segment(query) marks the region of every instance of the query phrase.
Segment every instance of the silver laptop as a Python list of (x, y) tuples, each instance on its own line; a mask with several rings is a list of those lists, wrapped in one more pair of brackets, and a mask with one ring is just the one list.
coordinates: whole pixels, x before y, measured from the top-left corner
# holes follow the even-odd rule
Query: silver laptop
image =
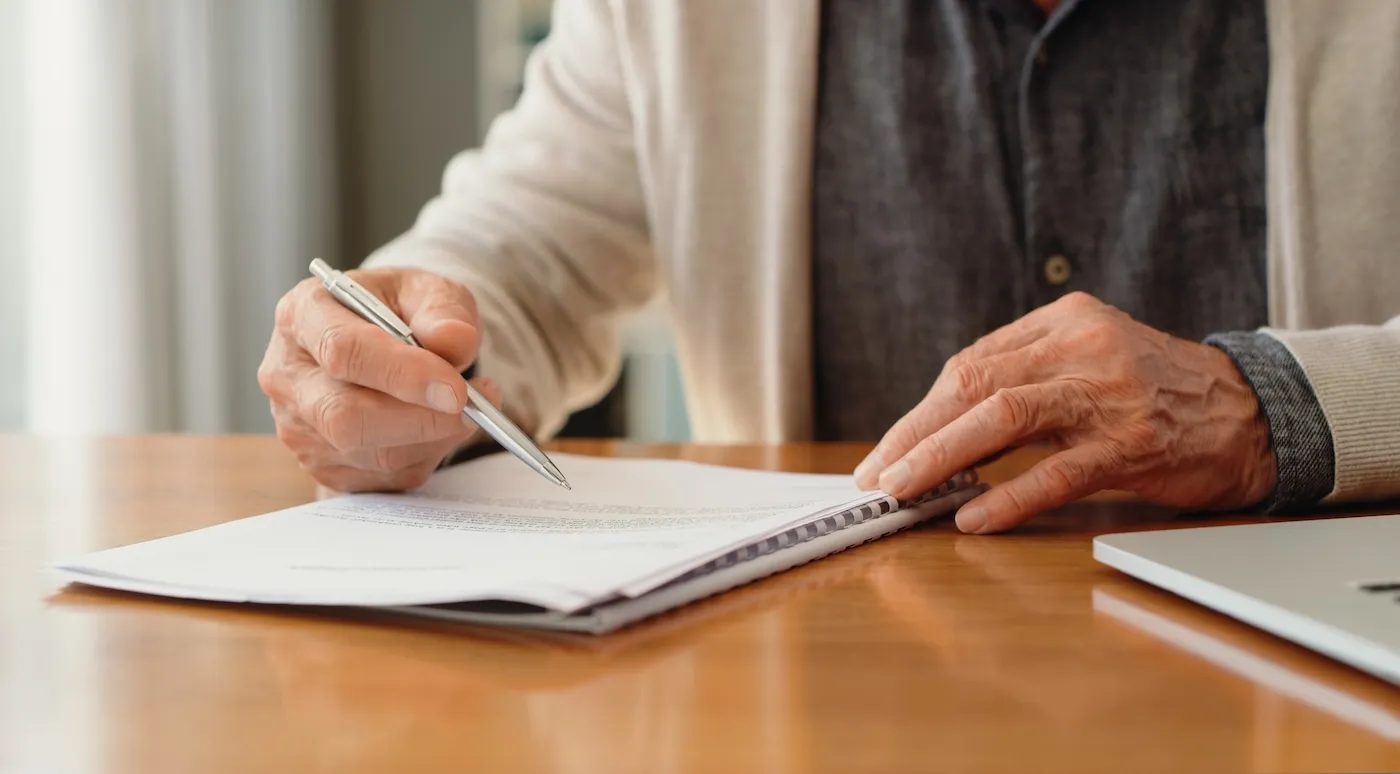
[(1400, 685), (1400, 515), (1315, 520), (1104, 535), (1094, 540), (1095, 559), (1142, 580)]

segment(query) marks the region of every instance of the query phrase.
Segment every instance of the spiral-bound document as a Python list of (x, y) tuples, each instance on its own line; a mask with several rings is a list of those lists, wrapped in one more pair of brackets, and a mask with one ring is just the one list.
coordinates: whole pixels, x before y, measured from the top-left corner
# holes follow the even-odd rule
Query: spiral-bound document
[(449, 620), (603, 633), (696, 600), (897, 531), (956, 508), (982, 490), (971, 473), (960, 475), (914, 503), (902, 503), (883, 493), (859, 491), (848, 476), (753, 471), (683, 461), (555, 455), (573, 485), (572, 491), (557, 489), (506, 455), (494, 455), (439, 472), (423, 487), (410, 493), (347, 495), (151, 541), (97, 552), (56, 566), (70, 581), (167, 597), (247, 603), (370, 607)]

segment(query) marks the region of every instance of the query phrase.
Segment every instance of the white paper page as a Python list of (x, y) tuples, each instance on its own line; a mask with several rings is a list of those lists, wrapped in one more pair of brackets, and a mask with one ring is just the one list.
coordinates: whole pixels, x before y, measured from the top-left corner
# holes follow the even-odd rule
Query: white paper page
[[(625, 563), (601, 568), (593, 575), (600, 583), (588, 587), (589, 592), (600, 596), (617, 593), (635, 597), (733, 550), (820, 517), (880, 499), (885, 493), (861, 491), (849, 476), (760, 471), (673, 460), (625, 459), (557, 455), (573, 465), (566, 473), (575, 489), (568, 494), (503, 454), (490, 459), (496, 466), (471, 465), (441, 474), (415, 494), (495, 507), (523, 506), (531, 514), (558, 508), (579, 508), (622, 515), (638, 530), (660, 529), (668, 534), (658, 536), (654, 554), (644, 559), (645, 571), (634, 571), (635, 564)], [(459, 494), (480, 492), (503, 483), (514, 495), (506, 499)], [(664, 550), (670, 558), (661, 561)]]
[(570, 611), (605, 598), (624, 584), (739, 543), (842, 502), (864, 497), (847, 477), (757, 472), (671, 461), (606, 459), (557, 454), (554, 458), (574, 486), (572, 493), (553, 486), (510, 456), (496, 455), (439, 474), (412, 495), (367, 495), (338, 498), (172, 537), (94, 554), (62, 567), (86, 574), (81, 580), (103, 586), (103, 578), (168, 590), (172, 595), (265, 602), (361, 605), (429, 604), (476, 599), (512, 599)]

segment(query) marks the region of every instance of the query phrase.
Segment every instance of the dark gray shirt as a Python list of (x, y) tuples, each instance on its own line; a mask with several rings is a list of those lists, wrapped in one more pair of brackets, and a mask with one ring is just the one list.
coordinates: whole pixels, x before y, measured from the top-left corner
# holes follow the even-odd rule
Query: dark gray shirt
[[(1218, 331), (1248, 331), (1267, 322), (1263, 129), (1268, 79), (1267, 34), (1263, 0), (1065, 0), (1049, 20), (1028, 0), (823, 0), (814, 167), (814, 350), (817, 435), (823, 439), (875, 440), (930, 388), (945, 360), (975, 339), (1074, 289), (1089, 292), (1154, 327), (1194, 340)], [(1307, 380), (1281, 347), (1270, 348), (1254, 333), (1210, 339), (1231, 354), (1264, 399), (1258, 379)], [(1294, 396), (1294, 404), (1264, 405), (1278, 447), (1285, 418), (1307, 431), (1329, 436), (1317, 403), (1299, 406), (1297, 389), (1272, 390)], [(1332, 484), (1330, 466), (1324, 480), (1281, 482), (1276, 498), (1291, 503), (1323, 496)]]

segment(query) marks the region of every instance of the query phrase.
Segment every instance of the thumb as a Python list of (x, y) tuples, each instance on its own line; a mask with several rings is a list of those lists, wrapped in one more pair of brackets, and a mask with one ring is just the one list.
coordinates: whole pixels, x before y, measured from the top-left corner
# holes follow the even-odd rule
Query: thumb
[(398, 290), (397, 299), (400, 312), (423, 347), (443, 358), (459, 371), (465, 370), (476, 357), (480, 339), (476, 303), (470, 291), (460, 283), (425, 271), (414, 271), (403, 278)]

